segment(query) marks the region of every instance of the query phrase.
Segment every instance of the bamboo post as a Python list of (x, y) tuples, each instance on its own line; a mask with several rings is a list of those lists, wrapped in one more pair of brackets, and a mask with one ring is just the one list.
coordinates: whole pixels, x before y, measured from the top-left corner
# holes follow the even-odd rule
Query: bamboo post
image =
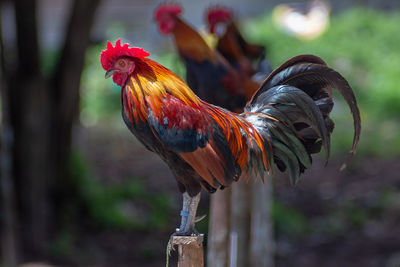
[(224, 190), (220, 190), (216, 192), (210, 196), (210, 218), (209, 224), (208, 243), (207, 266), (210, 267), (228, 267), (229, 245), (229, 238), (230, 226), (229, 222), (230, 214), (230, 204), (231, 188), (225, 188)]
[(230, 244), (231, 242), (230, 257), (229, 255), (230, 261), (229, 266), (241, 267), (245, 267), (249, 266), (249, 247), (250, 233), (249, 228), (250, 230), (251, 202), (251, 193), (252, 185), (246, 183), (245, 179), (241, 179), (239, 182), (232, 187), (231, 199), (230, 206), (231, 204), (230, 225)]
[(252, 183), (251, 212), (251, 222), (250, 233), (249, 250), (250, 248), (249, 257), (249, 266), (266, 267), (274, 267), (274, 262), (273, 257), (275, 249), (275, 245), (273, 237), (271, 214), (272, 192), (272, 180), (270, 176), (268, 176), (265, 186), (259, 183)]
[(178, 246), (178, 267), (204, 267), (204, 260), (203, 243), (204, 235), (200, 234), (196, 236), (173, 236), (171, 243), (172, 247)]
[(272, 199), (272, 184), (271, 177), (268, 177), (265, 185), (258, 182), (251, 181), (246, 185), (244, 179), (231, 187), (215, 193), (211, 196), (207, 262), (209, 267), (235, 267), (256, 266), (269, 267), (274, 266), (273, 254), (275, 245), (273, 239), (273, 232), (270, 214)]

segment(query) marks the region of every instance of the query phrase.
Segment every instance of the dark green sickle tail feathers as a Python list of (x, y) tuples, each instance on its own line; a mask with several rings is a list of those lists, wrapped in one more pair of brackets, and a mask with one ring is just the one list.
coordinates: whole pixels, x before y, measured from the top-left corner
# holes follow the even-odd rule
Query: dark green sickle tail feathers
[(322, 145), (326, 152), (326, 161), (330, 152), (330, 135), (335, 125), (329, 116), (333, 106), (332, 92), (335, 88), (343, 97), (348, 104), (354, 120), (354, 137), (350, 155), (354, 154), (358, 145), (361, 128), (360, 114), (354, 93), (345, 79), (337, 72), (326, 66), (325, 62), (316, 56), (308, 55), (300, 55), (289, 60), (271, 73), (246, 107), (243, 116), (250, 121), (263, 137), (265, 141), (265, 145), (272, 149), (274, 162), (281, 171), (288, 170), (290, 178), (292, 184), (296, 184), (300, 175), (305, 169), (310, 167), (312, 162), (311, 154), (320, 152)]

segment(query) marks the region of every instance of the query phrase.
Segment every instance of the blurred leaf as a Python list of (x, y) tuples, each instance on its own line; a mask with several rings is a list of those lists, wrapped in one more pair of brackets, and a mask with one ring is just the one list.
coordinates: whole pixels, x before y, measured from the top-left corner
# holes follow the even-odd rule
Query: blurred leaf
[(167, 225), (171, 208), (171, 204), (168, 196), (164, 194), (149, 192), (142, 182), (136, 179), (130, 179), (120, 184), (104, 185), (92, 176), (83, 158), (76, 153), (73, 154), (72, 161), (73, 176), (80, 191), (80, 198), (83, 199), (88, 210), (88, 215), (94, 224), (99, 226), (108, 228), (133, 229), (163, 229)]
[(305, 216), (300, 212), (279, 202), (279, 200), (275, 199), (272, 206), (272, 217), (274, 224), (275, 232), (279, 233), (283, 233), (287, 235), (299, 236), (306, 235), (310, 231), (310, 227), (309, 222)]

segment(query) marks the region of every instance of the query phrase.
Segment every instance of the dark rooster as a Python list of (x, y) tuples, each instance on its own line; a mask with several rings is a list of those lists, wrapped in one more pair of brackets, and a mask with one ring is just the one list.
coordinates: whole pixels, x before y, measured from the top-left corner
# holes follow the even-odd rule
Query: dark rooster
[[(233, 18), (232, 12), (227, 8), (220, 6), (211, 6), (206, 12), (206, 18), (208, 25), (209, 32), (217, 36), (218, 37), (217, 50), (234, 66), (250, 76), (257, 73), (257, 79), (262, 79), (263, 81), (272, 70), (269, 63), (266, 59), (266, 50), (264, 46), (250, 43), (246, 41), (240, 32)], [(256, 62), (257, 66), (253, 66)]]
[(220, 54), (209, 47), (205, 41), (197, 31), (181, 19), (182, 8), (179, 4), (169, 2), (161, 4), (155, 11), (155, 19), (158, 23), (160, 32), (165, 35), (172, 34), (179, 54), (186, 67), (187, 82), (192, 90), (202, 99), (210, 103), (235, 111), (242, 111), (246, 103), (258, 88), (260, 84), (251, 80), (251, 77), (247, 76), (233, 68)]
[(122, 116), (127, 126), (146, 148), (156, 153), (168, 164), (176, 179), (179, 190), (183, 195), (183, 207), (181, 213), (181, 224), (176, 234), (187, 235), (194, 233), (195, 215), (202, 188), (212, 193), (244, 177), (248, 181), (251, 177), (256, 178), (272, 171), (273, 163), (282, 171), (287, 170), (292, 183), (296, 184), (301, 173), (312, 164), (311, 154), (320, 152), (322, 145), (329, 157), (330, 137), (334, 125), (328, 116), (333, 106), (332, 89), (336, 88), (345, 98), (353, 115), (355, 130), (351, 154), (354, 154), (359, 140), (360, 128), (360, 115), (352, 89), (341, 75), (328, 67), (320, 58), (310, 55), (297, 56), (287, 61), (270, 75), (246, 107), (242, 114), (233, 113), (199, 99), (193, 92), (178, 76), (159, 64), (147, 58), (150, 54), (140, 48), (131, 47), (127, 44), (121, 45), (119, 39), (114, 46), (108, 41), (106, 50), (101, 52), (101, 63), (106, 72), (106, 78), (113, 76), (113, 81), (121, 87)]

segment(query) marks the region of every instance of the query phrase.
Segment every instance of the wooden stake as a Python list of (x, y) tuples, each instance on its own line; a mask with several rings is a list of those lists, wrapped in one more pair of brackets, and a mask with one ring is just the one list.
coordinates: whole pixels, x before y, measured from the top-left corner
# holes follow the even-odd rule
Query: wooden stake
[(204, 235), (200, 234), (196, 236), (174, 236), (172, 239), (172, 247), (178, 246), (178, 267), (204, 267), (204, 260), (203, 243)]

